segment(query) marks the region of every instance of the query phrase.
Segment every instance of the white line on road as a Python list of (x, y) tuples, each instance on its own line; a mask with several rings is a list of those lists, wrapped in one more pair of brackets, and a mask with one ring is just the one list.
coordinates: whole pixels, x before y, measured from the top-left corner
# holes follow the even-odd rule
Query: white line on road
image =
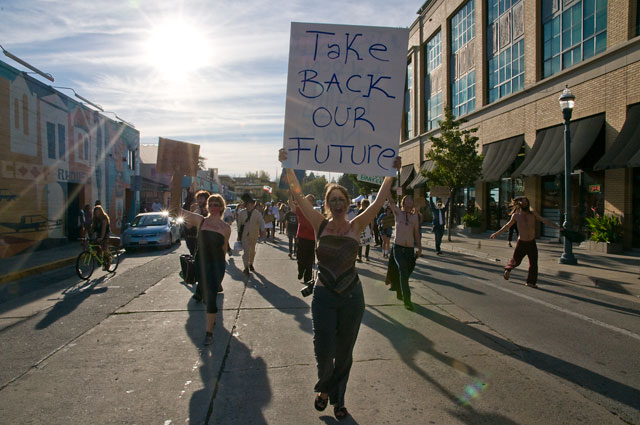
[(520, 292), (509, 289), (501, 285), (494, 284), (489, 281), (476, 278), (469, 278), (469, 279), (492, 287), (511, 294), (528, 300), (552, 309), (602, 327), (640, 341), (640, 335), (636, 334), (632, 332), (600, 321), (592, 318), (555, 305), (539, 299), (524, 294)]

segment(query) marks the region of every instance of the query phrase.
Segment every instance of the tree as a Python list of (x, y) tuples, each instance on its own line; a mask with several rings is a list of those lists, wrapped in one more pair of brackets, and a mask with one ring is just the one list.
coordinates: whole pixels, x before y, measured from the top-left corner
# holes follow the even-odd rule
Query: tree
[(198, 162), (197, 166), (199, 170), (207, 170), (206, 165), (205, 160), (206, 162), (207, 158), (200, 156), (198, 156)]
[(359, 193), (359, 189), (355, 182), (351, 177), (356, 175), (345, 174), (341, 174), (336, 183), (346, 188), (349, 193), (351, 198), (357, 197)]
[(479, 129), (475, 128), (461, 130), (460, 126), (465, 120), (456, 120), (450, 108), (445, 108), (445, 120), (439, 121), (440, 127), (440, 137), (428, 137), (432, 143), (431, 150), (427, 153), (426, 158), (434, 162), (434, 167), (431, 172), (424, 173), (431, 186), (448, 186), (450, 193), (450, 202), (448, 236), (448, 240), (451, 241), (451, 231), (455, 209), (452, 204), (458, 190), (474, 183), (481, 175), (483, 156), (478, 154), (477, 149), (478, 136), (472, 135)]
[(312, 171), (309, 176), (305, 176), (301, 185), (303, 194), (312, 194), (318, 200), (322, 200), (324, 195), (325, 188), (328, 182), (325, 176), (315, 176)]
[(251, 179), (268, 182), (270, 181), (270, 177), (269, 173), (263, 170), (259, 170), (261, 171), (249, 171), (245, 172), (245, 177), (249, 179)]

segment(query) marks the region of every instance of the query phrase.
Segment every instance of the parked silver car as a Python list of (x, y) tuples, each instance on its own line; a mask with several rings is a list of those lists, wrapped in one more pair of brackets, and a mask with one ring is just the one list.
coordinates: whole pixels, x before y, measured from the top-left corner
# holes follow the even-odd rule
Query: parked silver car
[(150, 213), (142, 213), (137, 215), (121, 236), (122, 246), (128, 251), (134, 248), (149, 247), (162, 247), (167, 248), (180, 240), (180, 228), (175, 218), (169, 217), (168, 213), (164, 212), (154, 212)]

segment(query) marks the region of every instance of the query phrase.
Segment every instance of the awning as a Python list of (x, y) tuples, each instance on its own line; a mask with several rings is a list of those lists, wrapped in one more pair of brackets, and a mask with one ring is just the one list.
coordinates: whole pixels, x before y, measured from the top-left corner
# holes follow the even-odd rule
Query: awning
[(417, 187), (426, 186), (427, 178), (422, 174), (432, 170), (435, 166), (434, 162), (430, 160), (423, 162), (420, 171), (414, 179), (409, 183), (408, 188), (413, 189)]
[[(539, 131), (533, 148), (527, 155), (521, 166), (513, 173), (511, 177), (524, 176), (540, 176), (560, 174), (564, 172), (564, 125), (559, 125)], [(594, 116), (570, 122), (571, 142), (571, 170), (580, 162), (596, 140), (604, 123), (604, 113)]]
[(482, 169), (482, 177), (479, 181), (496, 181), (500, 179), (503, 174), (507, 171), (514, 161), (521, 149), (524, 142), (524, 135), (520, 135), (514, 137), (493, 143), (488, 144), (483, 146), (483, 153), (484, 157)]
[[(600, 170), (614, 168), (622, 168), (639, 166), (640, 164), (640, 126), (640, 104), (636, 104), (628, 109), (625, 122), (620, 132), (612, 145), (598, 162), (594, 166), (594, 170)], [(635, 165), (631, 165), (634, 159), (634, 155), (636, 159)]]
[(410, 165), (406, 165), (401, 168), (400, 173), (400, 178), (399, 180), (400, 186), (404, 186), (411, 179), (414, 174), (414, 168), (412, 164)]
[(143, 177), (142, 178), (142, 186), (140, 190), (145, 191), (166, 192), (169, 191), (169, 187), (166, 185), (162, 183)]

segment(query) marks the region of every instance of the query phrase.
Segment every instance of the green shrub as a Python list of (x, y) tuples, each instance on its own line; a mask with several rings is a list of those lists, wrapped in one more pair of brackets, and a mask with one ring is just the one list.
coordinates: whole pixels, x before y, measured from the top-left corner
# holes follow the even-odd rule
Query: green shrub
[(474, 213), (467, 213), (463, 216), (462, 220), (465, 227), (480, 227), (481, 225), (481, 215), (476, 212), (472, 212)]
[(603, 216), (597, 215), (594, 217), (586, 217), (587, 225), (587, 229), (591, 232), (590, 241), (613, 243), (620, 241), (622, 236), (622, 225), (620, 219), (616, 216)]

